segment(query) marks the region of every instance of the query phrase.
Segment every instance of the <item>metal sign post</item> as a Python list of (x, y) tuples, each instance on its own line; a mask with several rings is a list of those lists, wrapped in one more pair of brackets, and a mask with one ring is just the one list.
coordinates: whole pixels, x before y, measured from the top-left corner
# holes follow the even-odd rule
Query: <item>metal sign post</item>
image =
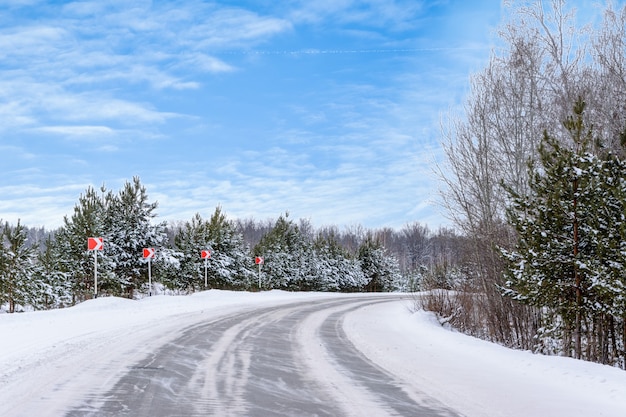
[(151, 267), (151, 259), (155, 257), (155, 249), (153, 248), (144, 248), (143, 251), (143, 259), (147, 258), (148, 260), (148, 266), (149, 288), (149, 296), (153, 295), (152, 294), (152, 288)]
[(88, 237), (88, 250), (94, 252), (94, 298), (98, 298), (98, 290), (97, 269), (97, 250), (103, 250), (103, 237)]
[(208, 267), (208, 260), (211, 256), (211, 251), (209, 250), (202, 250), (201, 253), (201, 258), (204, 259), (204, 268), (205, 272), (204, 277), (205, 282), (204, 283), (205, 290), (208, 286), (208, 271), (207, 273)]
[(149, 285), (149, 296), (153, 295), (152, 294), (152, 286), (151, 269), (151, 260), (152, 259), (148, 258), (148, 267)]
[(98, 297), (98, 288), (97, 269), (97, 251), (95, 250), (93, 251), (94, 255), (94, 299)]
[(264, 258), (262, 257), (255, 257), (255, 262), (258, 266), (258, 282), (259, 292), (261, 289), (261, 267), (264, 262)]

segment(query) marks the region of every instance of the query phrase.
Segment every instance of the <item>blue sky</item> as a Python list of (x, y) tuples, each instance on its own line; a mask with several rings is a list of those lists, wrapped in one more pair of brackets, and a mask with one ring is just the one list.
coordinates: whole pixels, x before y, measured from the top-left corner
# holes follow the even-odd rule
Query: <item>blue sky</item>
[(274, 219), (287, 210), (293, 218), (308, 218), (315, 225), (398, 227), (415, 220), (435, 228), (449, 223), (436, 202), (439, 184), (433, 173), (433, 164), (442, 158), (439, 127), (442, 114), (461, 103), (469, 88), (469, 75), (485, 66), (501, 14), (500, 1), (338, 0), (235, 1), (95, 0), (75, 1), (3, 0), (0, 10), (0, 219), (36, 226), (57, 227), (71, 213), (80, 195), (89, 185), (118, 190), (124, 182), (139, 175), (152, 201), (159, 201), (158, 220), (189, 220), (196, 211), (208, 218), (218, 204), (230, 218)]

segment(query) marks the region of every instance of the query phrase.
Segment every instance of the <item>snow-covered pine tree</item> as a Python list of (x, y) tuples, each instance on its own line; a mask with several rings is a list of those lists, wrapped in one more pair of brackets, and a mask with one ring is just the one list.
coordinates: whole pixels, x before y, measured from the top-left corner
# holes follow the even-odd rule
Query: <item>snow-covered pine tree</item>
[(209, 287), (225, 289), (249, 289), (254, 278), (254, 274), (251, 268), (249, 249), (245, 243), (242, 235), (237, 230), (235, 224), (227, 219), (220, 206), (217, 206), (207, 225), (207, 234), (208, 247), (212, 249), (211, 259), (207, 262), (208, 267)]
[(395, 289), (396, 284), (401, 278), (398, 261), (392, 254), (387, 253), (381, 243), (369, 234), (359, 248), (359, 261), (367, 282), (365, 286), (365, 291), (378, 292), (391, 291)]
[[(74, 213), (69, 217), (64, 215), (64, 225), (56, 232), (53, 248), (59, 260), (59, 272), (64, 274), (71, 284), (72, 298), (72, 304), (91, 298), (94, 293), (94, 267), (93, 254), (87, 250), (87, 241), (89, 237), (103, 237), (105, 209), (104, 195), (108, 191), (102, 186), (100, 194), (91, 186), (86, 189), (85, 193), (80, 195), (78, 202), (74, 207)], [(99, 254), (98, 263), (99, 279), (107, 275), (99, 271), (107, 271), (106, 258)], [(105, 242), (105, 248), (109, 242)]]
[(181, 290), (187, 292), (192, 292), (204, 288), (204, 262), (200, 256), (201, 250), (210, 249), (211, 244), (209, 234), (209, 222), (203, 219), (199, 213), (196, 213), (190, 221), (186, 222), (177, 232), (174, 239), (174, 245), (175, 255), (178, 260), (179, 266), (177, 276), (172, 277), (170, 285), (173, 289)]
[(290, 219), (287, 213), (278, 218), (270, 231), (264, 235), (254, 249), (254, 256), (263, 256), (265, 262), (263, 267), (266, 280), (263, 286), (269, 289), (280, 289), (292, 291), (299, 290), (304, 292), (316, 286), (309, 261), (311, 256), (310, 244), (301, 233), (299, 227)]
[(586, 330), (586, 359), (606, 364), (617, 364), (626, 369), (626, 208), (626, 162), (609, 153), (602, 158), (587, 157), (586, 174), (590, 182), (588, 189), (581, 191), (580, 199), (582, 204), (593, 208), (593, 212), (588, 218), (588, 223), (581, 225), (582, 233), (589, 235), (589, 245), (581, 250), (590, 252), (589, 263), (582, 266), (589, 276), (590, 283), (587, 297), (591, 302), (591, 317), (584, 322)]
[(27, 229), (18, 221), (15, 226), (11, 225), (7, 222), (2, 227), (0, 231), (0, 305), (8, 302), (8, 309), (9, 313), (15, 312), (17, 305), (25, 306), (31, 304), (31, 301), (40, 289), (40, 285), (35, 281), (33, 276), (36, 269), (36, 257), (35, 250), (27, 244)]
[(87, 241), (89, 237), (104, 237), (104, 249), (98, 253), (98, 292), (133, 297), (134, 291), (140, 288), (147, 283), (147, 268), (142, 257), (142, 248), (147, 247), (161, 247), (166, 245), (167, 237), (164, 224), (151, 224), (158, 203), (149, 203), (146, 191), (138, 177), (134, 177), (132, 182), (126, 182), (123, 188), (116, 194), (102, 186), (99, 193), (93, 187), (89, 187), (79, 198), (71, 217), (65, 216), (64, 225), (56, 234), (53, 246), (60, 260), (58, 273), (62, 273), (72, 282), (73, 302), (79, 302), (90, 297), (94, 293), (93, 260), (93, 253), (87, 250)]
[(139, 177), (134, 177), (131, 183), (127, 181), (117, 194), (109, 193), (105, 196), (106, 205), (103, 236), (106, 242), (106, 250), (104, 254), (110, 263), (113, 281), (103, 282), (103, 288), (113, 294), (124, 295), (133, 299), (135, 291), (140, 289), (148, 283), (148, 274), (146, 262), (142, 256), (143, 248), (162, 248), (167, 242), (167, 236), (165, 232), (165, 225), (161, 223), (153, 224), (152, 222), (156, 215), (157, 202), (149, 202), (146, 188), (142, 185)]
[(35, 280), (41, 284), (41, 291), (38, 292), (33, 302), (35, 308), (47, 309), (63, 307), (71, 305), (72, 301), (72, 282), (67, 278), (67, 274), (62, 272), (61, 263), (61, 258), (58, 250), (55, 250), (55, 242), (50, 232), (45, 240), (43, 250), (37, 255), (38, 263), (38, 267), (35, 273)]
[[(517, 231), (518, 241), (514, 251), (501, 251), (509, 264), (508, 277), (503, 293), (519, 301), (542, 308), (548, 315), (549, 325), (560, 340), (563, 353), (580, 358), (595, 350), (594, 345), (598, 339), (595, 324), (599, 314), (611, 313), (614, 319), (623, 320), (624, 275), (623, 248), (626, 237), (624, 233), (625, 196), (624, 187), (625, 175), (624, 164), (613, 157), (603, 160), (588, 151), (594, 142), (591, 130), (586, 128), (583, 120), (584, 102), (580, 99), (574, 107), (574, 115), (565, 122), (575, 148), (567, 148), (546, 132), (540, 147), (539, 167), (530, 166), (529, 195), (521, 195), (508, 188), (513, 201), (508, 213), (510, 221)], [(609, 342), (609, 337), (604, 337), (603, 345)], [(620, 342), (614, 335), (613, 342)]]
[(348, 254), (347, 250), (340, 245), (338, 235), (332, 231), (324, 233), (319, 233), (313, 245), (314, 251), (314, 261), (315, 269), (319, 286), (318, 290), (325, 291), (337, 291), (348, 292), (361, 291), (367, 283), (366, 278), (361, 269), (359, 261)]

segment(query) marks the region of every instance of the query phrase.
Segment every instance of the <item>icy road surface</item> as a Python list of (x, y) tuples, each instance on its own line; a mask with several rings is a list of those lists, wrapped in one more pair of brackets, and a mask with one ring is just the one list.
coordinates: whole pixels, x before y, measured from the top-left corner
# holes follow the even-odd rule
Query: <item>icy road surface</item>
[(450, 417), (459, 415), (383, 369), (370, 363), (348, 339), (341, 325), (346, 313), (361, 307), (393, 299), (351, 299), (304, 302), (234, 314), (191, 326), (128, 368), (126, 372), (107, 393), (99, 394), (91, 392), (84, 403), (72, 409), (66, 416), (141, 416), (150, 417), (195, 416), (356, 416), (383, 416), (390, 415), (436, 417)]
[(153, 416), (348, 416), (371, 417), (402, 416), (530, 417), (624, 417), (626, 408), (626, 372), (620, 369), (559, 357), (549, 357), (508, 349), (443, 328), (430, 313), (412, 312), (413, 296), (397, 294), (337, 294), (269, 292), (251, 293), (212, 290), (188, 296), (156, 296), (134, 301), (111, 297), (91, 300), (63, 310), (0, 315), (0, 417)]

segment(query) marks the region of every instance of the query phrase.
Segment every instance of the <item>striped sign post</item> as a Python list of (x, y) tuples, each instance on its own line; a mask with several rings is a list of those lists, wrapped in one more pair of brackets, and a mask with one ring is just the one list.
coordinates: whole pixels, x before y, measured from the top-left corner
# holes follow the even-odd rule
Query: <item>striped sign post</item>
[(261, 289), (261, 267), (264, 262), (264, 258), (259, 256), (255, 257), (255, 264), (259, 265), (258, 266), (258, 280), (259, 292)]
[(94, 255), (94, 298), (98, 298), (98, 291), (97, 268), (97, 251), (103, 250), (103, 237), (88, 237), (87, 247), (89, 251), (93, 251)]
[(206, 289), (208, 286), (208, 275), (207, 271), (208, 267), (208, 261), (211, 257), (211, 251), (209, 250), (202, 250), (201, 253), (201, 258), (204, 259), (204, 266), (205, 272), (204, 279), (205, 277), (204, 288)]
[(149, 296), (153, 295), (152, 294), (152, 289), (151, 268), (151, 261), (155, 256), (155, 249), (153, 248), (144, 248), (143, 251), (143, 257), (144, 259), (148, 259), (148, 265), (149, 287)]

